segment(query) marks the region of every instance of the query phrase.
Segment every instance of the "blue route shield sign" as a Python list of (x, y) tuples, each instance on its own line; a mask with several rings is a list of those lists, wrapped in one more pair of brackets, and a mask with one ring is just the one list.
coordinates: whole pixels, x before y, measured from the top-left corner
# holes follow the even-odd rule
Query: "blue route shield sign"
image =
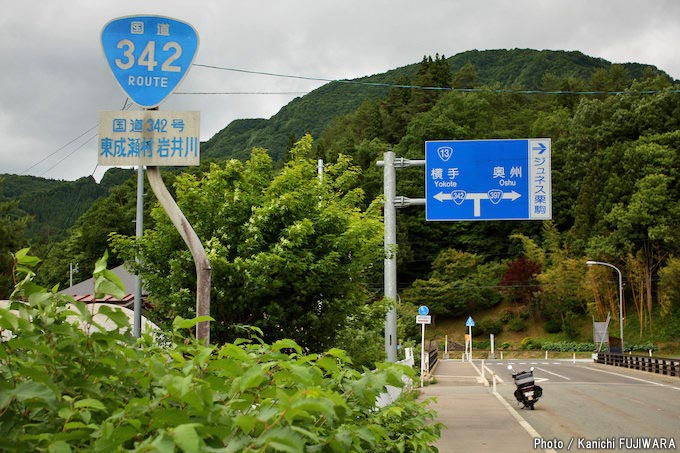
[(449, 141), (426, 141), (425, 146), (426, 171), (425, 175), (426, 201), (426, 221), (507, 220), (546, 220), (552, 218), (551, 163), (551, 139)]
[(132, 16), (112, 20), (104, 26), (101, 37), (102, 47), (109, 66), (117, 82), (132, 101), (145, 108), (156, 107), (177, 88), (186, 75), (197, 52), (199, 40), (195, 29), (185, 22), (161, 16)]

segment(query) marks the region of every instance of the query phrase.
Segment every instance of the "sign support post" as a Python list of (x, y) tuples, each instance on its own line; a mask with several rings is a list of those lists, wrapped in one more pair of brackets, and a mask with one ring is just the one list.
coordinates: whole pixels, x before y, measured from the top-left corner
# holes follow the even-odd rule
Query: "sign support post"
[(474, 319), (470, 316), (469, 316), (466, 322), (466, 326), (468, 327), (469, 349), (468, 361), (472, 363), (472, 350), (473, 344), (472, 333), (472, 329), (475, 325)]
[(385, 326), (385, 344), (386, 358), (388, 362), (397, 362), (397, 313), (396, 308), (397, 296), (397, 254), (396, 231), (396, 208), (424, 204), (425, 199), (412, 199), (396, 196), (396, 168), (403, 168), (411, 166), (425, 166), (425, 161), (414, 161), (402, 158), (395, 158), (394, 152), (388, 151), (384, 153), (383, 161), (378, 161), (377, 166), (383, 166), (384, 188), (384, 249), (385, 253), (384, 266), (384, 296), (395, 304), (389, 310), (386, 315)]
[(385, 346), (387, 362), (397, 362), (396, 340), (397, 332), (397, 313), (396, 309), (397, 295), (397, 288), (396, 211), (394, 200), (396, 192), (396, 172), (394, 166), (394, 152), (384, 152), (384, 194), (385, 198), (384, 205), (384, 248), (385, 252), (384, 267), (384, 287), (385, 297), (393, 304), (386, 315), (385, 328)]
[[(144, 167), (141, 165), (138, 166), (136, 210), (136, 238), (141, 238), (143, 234), (143, 209), (144, 203), (143, 199), (144, 191)], [(133, 333), (136, 338), (140, 338), (141, 336), (142, 299), (142, 284), (140, 276), (138, 272), (135, 278), (134, 313), (133, 328)], [(140, 263), (139, 257), (135, 257), (138, 264)]]
[[(424, 382), (424, 378), (426, 367), (425, 342), (425, 325), (431, 323), (431, 317), (429, 314), (429, 308), (423, 305), (419, 307), (418, 312), (419, 313), (416, 317), (416, 323), (421, 325), (421, 362), (420, 385), (422, 389)], [(428, 369), (429, 367), (429, 359), (428, 361)]]
[[(196, 316), (210, 316), (210, 287), (211, 267), (204, 248), (199, 238), (167, 189), (162, 179), (159, 168), (155, 166), (148, 166), (147, 171), (147, 176), (151, 187), (154, 193), (190, 250), (195, 263), (197, 278), (196, 303)], [(196, 338), (210, 344), (210, 329), (208, 321), (198, 322), (196, 329)]]

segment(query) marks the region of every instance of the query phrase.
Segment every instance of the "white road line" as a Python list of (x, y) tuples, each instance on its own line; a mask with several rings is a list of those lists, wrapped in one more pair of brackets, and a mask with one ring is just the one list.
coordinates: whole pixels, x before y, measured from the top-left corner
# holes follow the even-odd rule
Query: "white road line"
[[(492, 392), (496, 397), (511, 414), (515, 419), (528, 433), (532, 438), (543, 438), (520, 414), (497, 392)], [(546, 449), (543, 451), (550, 453), (556, 453), (554, 449)]]
[(535, 368), (541, 371), (558, 377), (562, 378), (566, 380), (571, 380), (571, 379), (565, 376), (549, 371), (539, 367)]
[(496, 375), (494, 371), (487, 366), (484, 367), (489, 371), (492, 376), (492, 380), (495, 375), (495, 379), (500, 383), (504, 383), (504, 381), (497, 375)]

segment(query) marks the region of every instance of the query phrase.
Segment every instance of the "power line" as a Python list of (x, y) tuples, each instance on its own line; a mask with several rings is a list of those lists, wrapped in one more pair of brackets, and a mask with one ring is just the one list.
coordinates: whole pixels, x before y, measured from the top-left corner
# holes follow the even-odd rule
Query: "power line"
[[(68, 142), (53, 152), (42, 158), (19, 174), (22, 175), (26, 174), (30, 170), (43, 163), (58, 153), (93, 131), (98, 128), (98, 124), (95, 125)], [(88, 137), (85, 142), (80, 145), (73, 151), (39, 175), (43, 176), (77, 151), (81, 149), (98, 135), (96, 133)], [(128, 98), (126, 97), (124, 104), (121, 110), (128, 110), (133, 107), (133, 103), (128, 103)], [(95, 169), (90, 176), (92, 176), (97, 167)]]
[(274, 91), (270, 92), (264, 91), (226, 91), (224, 92), (175, 92), (174, 95), (301, 95), (308, 94), (310, 91)]
[[(288, 78), (312, 81), (343, 83), (375, 87), (428, 90), (459, 92), (465, 93), (474, 92), (500, 93), (515, 94), (528, 94), (533, 95), (537, 94), (550, 95), (614, 95), (631, 94), (635, 95), (654, 94), (663, 92), (680, 93), (680, 89), (656, 90), (639, 90), (617, 91), (596, 90), (584, 91), (558, 90), (534, 90), (512, 89), (474, 88), (462, 88), (395, 84), (378, 82), (369, 82), (357, 80), (337, 79), (276, 73), (210, 65), (200, 64), (194, 63), (193, 66), (201, 67), (209, 69), (267, 76), (283, 78)], [(190, 93), (193, 94), (219, 94), (217, 93)], [(262, 94), (255, 92), (251, 94)]]
[(88, 138), (87, 140), (77, 147), (71, 152), (58, 161), (43, 172), (40, 176), (43, 176), (58, 165), (75, 153), (81, 149), (86, 145), (92, 141), (98, 134), (96, 133)]
[(341, 79), (333, 79), (317, 77), (275, 73), (242, 69), (200, 64), (194, 63), (193, 66), (194, 66), (217, 70), (269, 76), (283, 78), (290, 78), (311, 81), (330, 82), (361, 85), (377, 87), (412, 88), (427, 90), (452, 90), (452, 88), (440, 87), (435, 87), (408, 85), (403, 85), (375, 82), (368, 82), (355, 80)]
[(19, 174), (21, 175), (27, 173), (27, 172), (56, 154), (68, 146), (72, 144), (90, 132), (98, 127), (98, 125), (94, 125), (94, 126), (84, 132), (70, 141), (59, 148), (55, 151), (40, 160)]

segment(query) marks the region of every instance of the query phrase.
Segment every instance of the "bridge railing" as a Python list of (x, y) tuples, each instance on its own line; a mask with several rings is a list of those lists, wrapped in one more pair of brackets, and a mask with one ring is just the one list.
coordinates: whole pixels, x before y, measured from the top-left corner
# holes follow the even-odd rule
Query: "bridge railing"
[(426, 362), (427, 368), (427, 373), (431, 372), (435, 366), (438, 360), (438, 349), (434, 349), (429, 351)]
[(671, 376), (680, 376), (680, 359), (663, 358), (646, 356), (606, 353), (598, 353), (595, 358), (595, 362), (607, 365), (617, 366)]

